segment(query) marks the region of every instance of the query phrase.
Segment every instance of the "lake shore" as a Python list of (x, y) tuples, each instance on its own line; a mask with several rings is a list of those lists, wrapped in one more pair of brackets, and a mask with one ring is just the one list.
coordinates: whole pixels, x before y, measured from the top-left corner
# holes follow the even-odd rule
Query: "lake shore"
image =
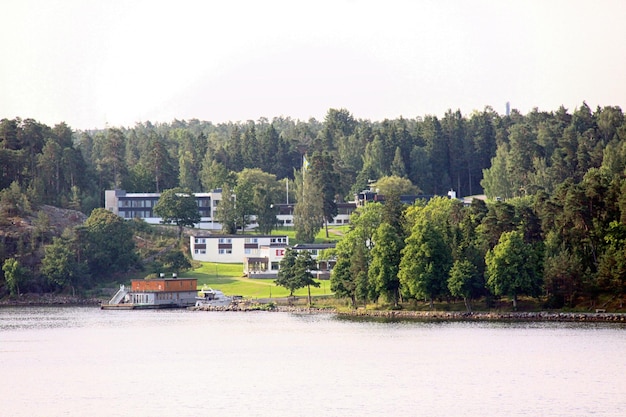
[(73, 306), (92, 306), (101, 305), (102, 299), (98, 298), (90, 298), (75, 296), (52, 294), (47, 293), (45, 294), (24, 294), (17, 298), (7, 298), (0, 300), (0, 307), (12, 307), (35, 306), (58, 306), (62, 305)]
[(496, 321), (561, 322), (611, 322), (626, 323), (626, 313), (586, 312), (473, 312), (420, 311), (398, 310), (367, 310), (363, 309), (351, 310), (342, 310), (299, 307), (293, 306), (276, 306), (272, 308), (262, 309), (258, 306), (246, 304), (223, 307), (202, 306), (189, 308), (195, 311), (231, 311), (235, 312), (256, 311), (264, 311), (285, 312), (303, 314), (334, 314), (340, 317), (375, 318), (390, 320), (454, 321)]
[(622, 313), (590, 312), (548, 312), (544, 311), (536, 312), (471, 312), (421, 311), (412, 311), (390, 310), (386, 311), (378, 310), (360, 310), (338, 312), (339, 316), (354, 317), (372, 317), (388, 319), (410, 319), (430, 321), (516, 321), (543, 322), (547, 321), (554, 322), (621, 322), (626, 323), (626, 314)]
[[(565, 312), (553, 311), (519, 312), (479, 311), (469, 313), (460, 311), (429, 311), (360, 309), (352, 310), (338, 310), (330, 308), (309, 308), (300, 306), (270, 305), (255, 303), (241, 303), (223, 307), (202, 306), (198, 307), (188, 307), (189, 310), (198, 311), (215, 311), (248, 312), (259, 311), (282, 312), (302, 314), (334, 314), (340, 317), (353, 318), (371, 318), (389, 320), (455, 321), (491, 321), (544, 322), (605, 322), (626, 323), (626, 313), (604, 312)], [(44, 294), (26, 294), (17, 299), (6, 298), (0, 301), (0, 307), (49, 306), (100, 306), (103, 300), (99, 298), (74, 297), (66, 295)]]

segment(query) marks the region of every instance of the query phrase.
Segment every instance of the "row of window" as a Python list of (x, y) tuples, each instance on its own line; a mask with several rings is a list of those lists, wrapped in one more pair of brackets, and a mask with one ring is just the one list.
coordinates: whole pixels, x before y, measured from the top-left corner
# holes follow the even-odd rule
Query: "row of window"
[(130, 211), (126, 210), (120, 210), (119, 212), (119, 216), (127, 219), (138, 218), (151, 218), (152, 216), (152, 211), (134, 210)]
[(138, 208), (152, 207), (157, 204), (155, 200), (119, 200), (118, 203), (118, 207), (123, 208), (131, 208), (129, 207)]

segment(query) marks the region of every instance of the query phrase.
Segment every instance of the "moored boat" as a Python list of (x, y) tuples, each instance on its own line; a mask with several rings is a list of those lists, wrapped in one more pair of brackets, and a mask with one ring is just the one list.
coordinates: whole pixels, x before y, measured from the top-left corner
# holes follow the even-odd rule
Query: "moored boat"
[(196, 297), (196, 301), (195, 306), (198, 307), (206, 306), (221, 307), (225, 307), (229, 306), (232, 302), (232, 298), (225, 296), (223, 292), (204, 286), (200, 292), (200, 295)]

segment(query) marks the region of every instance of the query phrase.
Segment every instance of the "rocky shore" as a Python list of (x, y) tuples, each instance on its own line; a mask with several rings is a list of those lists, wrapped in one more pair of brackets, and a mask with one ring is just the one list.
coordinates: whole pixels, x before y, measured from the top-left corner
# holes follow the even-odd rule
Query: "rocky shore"
[[(538, 322), (603, 322), (626, 323), (626, 313), (602, 312), (501, 312), (494, 311), (482, 312), (413, 311), (407, 310), (373, 310), (369, 309), (343, 310), (338, 310), (330, 308), (310, 308), (299, 306), (290, 306), (244, 302), (222, 307), (210, 306), (188, 307), (188, 310), (199, 311), (218, 311), (241, 312), (266, 311), (273, 312), (284, 312), (302, 314), (334, 314), (340, 317), (351, 317), (374, 318), (388, 320), (450, 321), (483, 321)], [(33, 294), (26, 294), (17, 299), (6, 299), (0, 300), (0, 307), (15, 306), (99, 306), (103, 300), (96, 298), (86, 298), (63, 295), (45, 294), (41, 295)]]
[(363, 317), (373, 317), (389, 319), (410, 319), (430, 321), (514, 321), (543, 322), (547, 321), (554, 322), (619, 322), (626, 323), (626, 313), (559, 312), (471, 312), (473, 313), (462, 312), (426, 311), (370, 310), (364, 310), (360, 309), (357, 310), (341, 312), (337, 313), (342, 316)]
[(65, 295), (45, 294), (40, 295), (38, 294), (25, 294), (17, 298), (8, 298), (0, 300), (0, 307), (9, 306), (56, 306), (63, 305), (70, 306), (74, 305), (79, 306), (91, 306), (100, 305), (102, 299), (94, 298), (74, 297)]
[(394, 320), (450, 321), (481, 321), (554, 322), (611, 322), (626, 323), (626, 313), (586, 312), (472, 312), (418, 311), (396, 310), (366, 310), (362, 309), (343, 311), (339, 311), (332, 309), (324, 309), (300, 307), (278, 306), (266, 306), (251, 304), (240, 304), (224, 307), (202, 306), (188, 308), (197, 311), (229, 311), (238, 312), (261, 311), (286, 312), (304, 314), (335, 314), (341, 317), (366, 317)]

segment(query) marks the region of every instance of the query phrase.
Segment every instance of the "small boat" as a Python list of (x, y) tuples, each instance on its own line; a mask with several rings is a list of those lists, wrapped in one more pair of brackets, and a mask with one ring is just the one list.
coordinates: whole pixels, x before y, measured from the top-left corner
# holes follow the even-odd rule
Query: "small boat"
[(211, 288), (204, 285), (201, 291), (200, 290), (200, 295), (196, 297), (196, 307), (208, 306), (219, 307), (225, 307), (230, 305), (233, 300), (229, 297), (225, 296), (223, 292)]

